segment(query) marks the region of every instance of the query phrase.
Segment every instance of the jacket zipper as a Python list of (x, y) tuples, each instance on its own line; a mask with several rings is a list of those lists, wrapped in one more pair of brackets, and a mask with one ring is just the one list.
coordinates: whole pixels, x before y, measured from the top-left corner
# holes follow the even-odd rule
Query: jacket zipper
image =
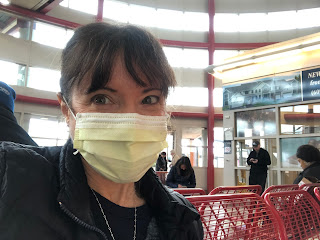
[(70, 211), (60, 202), (59, 203), (60, 207), (65, 214), (66, 214), (73, 220), (78, 224), (83, 227), (93, 231), (95, 231), (99, 233), (103, 236), (105, 240), (109, 240), (108, 239), (104, 232), (102, 231), (98, 228), (94, 226), (88, 224), (81, 220)]

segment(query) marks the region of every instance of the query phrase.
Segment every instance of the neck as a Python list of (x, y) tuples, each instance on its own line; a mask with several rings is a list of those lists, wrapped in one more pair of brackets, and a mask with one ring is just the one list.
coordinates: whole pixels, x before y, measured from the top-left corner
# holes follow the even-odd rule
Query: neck
[(110, 201), (120, 206), (125, 207), (131, 208), (141, 206), (145, 204), (144, 199), (140, 198), (137, 194), (135, 190), (135, 186), (133, 182), (124, 184), (120, 183), (116, 183), (106, 178), (99, 173), (94, 170), (83, 158), (82, 160), (89, 187), (91, 188)]
[(303, 161), (301, 165), (301, 166), (303, 170), (313, 164), (315, 162), (309, 162)]

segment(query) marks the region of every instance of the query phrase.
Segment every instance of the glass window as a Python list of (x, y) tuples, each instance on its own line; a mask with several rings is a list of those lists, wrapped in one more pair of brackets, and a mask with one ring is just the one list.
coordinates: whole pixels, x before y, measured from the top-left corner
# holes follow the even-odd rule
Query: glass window
[(275, 135), (276, 133), (275, 112), (275, 108), (270, 108), (272, 109), (267, 109), (250, 111), (236, 112), (236, 119), (237, 137), (249, 137), (262, 136)]
[(180, 60), (183, 62), (183, 67), (188, 68), (206, 68), (208, 65), (209, 54), (208, 50), (196, 49), (184, 49), (182, 57)]
[(297, 12), (295, 11), (284, 11), (280, 12), (269, 12), (267, 15), (267, 30), (271, 31), (280, 30), (295, 29), (297, 25)]
[(250, 176), (249, 170), (245, 169), (237, 169), (236, 172), (236, 185), (239, 186), (245, 185), (249, 185), (249, 174)]
[(164, 52), (168, 60), (169, 64), (173, 67), (194, 68), (202, 68), (200, 69), (207, 67), (208, 63), (209, 56), (208, 55), (208, 50), (196, 49), (188, 49), (169, 47), (163, 47)]
[[(240, 140), (236, 141), (236, 156), (237, 154), (236, 165), (238, 167), (243, 167), (247, 166), (247, 159), (250, 153), (253, 150), (252, 145), (253, 139), (250, 139), (246, 140)], [(276, 140), (273, 138), (269, 139), (259, 139), (261, 147), (268, 151), (271, 161), (271, 166), (277, 166), (278, 156), (276, 148)]]
[(48, 69), (31, 67), (29, 69), (29, 75), (27, 85), (27, 87), (48, 91), (55, 92), (60, 92), (60, 87), (59, 83), (61, 75), (60, 71)]
[(305, 134), (318, 133), (320, 130), (320, 123), (318, 114), (320, 109), (320, 104), (319, 103), (315, 104), (299, 105), (287, 107), (280, 107), (280, 122), (281, 134)]
[(8, 13), (3, 11), (0, 11), (1, 18), (0, 16), (1, 23), (0, 26), (0, 31), (2, 34), (6, 34), (14, 37), (26, 40), (29, 40), (31, 22), (30, 21), (25, 19)]
[(188, 156), (189, 157), (192, 164), (192, 166), (203, 167), (207, 167), (207, 130), (204, 128), (183, 128), (182, 131), (182, 137), (181, 141), (182, 151), (182, 155)]
[(5, 61), (1, 61), (0, 59), (0, 73), (1, 71), (0, 77), (0, 81), (4, 82), (8, 84), (13, 85), (25, 86), (25, 76), (26, 66)]
[[(131, 5), (133, 4), (129, 5), (129, 21), (130, 23), (139, 25), (151, 27), (156, 26), (156, 20), (155, 15), (156, 17), (157, 12), (155, 8), (148, 7), (136, 5)], [(123, 14), (122, 12), (121, 16)], [(147, 21), (145, 20), (148, 19)]]
[(157, 9), (157, 15), (155, 16), (156, 20), (156, 27), (160, 28), (176, 30), (182, 30), (183, 28), (183, 12), (181, 11), (170, 10), (164, 9)]
[(223, 105), (223, 89), (221, 88), (214, 88), (213, 93), (213, 101), (214, 101), (213, 103), (214, 107), (222, 107)]
[(67, 140), (69, 136), (69, 130), (65, 122), (56, 117), (52, 117), (40, 116), (32, 115), (30, 119), (28, 133), (39, 146), (50, 146), (63, 145)]
[(215, 50), (214, 53), (214, 62), (215, 64), (219, 64), (223, 63), (225, 59), (229, 58), (234, 57), (246, 51), (234, 50)]
[(85, 0), (65, 0), (59, 4), (62, 5), (60, 6), (66, 7), (79, 11), (94, 15), (97, 15), (98, 9), (98, 0), (89, 0), (91, 1)]
[(307, 28), (316, 27), (320, 26), (320, 19), (314, 16), (319, 16), (320, 14), (320, 8), (314, 8), (312, 9), (308, 9), (298, 10), (297, 13), (297, 20), (298, 18), (297, 24), (297, 28)]
[(267, 14), (265, 13), (247, 13), (243, 14), (240, 14), (239, 17), (239, 31), (242, 32), (250, 32), (265, 31), (267, 27)]
[(167, 105), (186, 106), (190, 106), (207, 107), (208, 105), (208, 89), (206, 88), (194, 87), (175, 87), (174, 89), (170, 88), (167, 100)]
[[(129, 5), (126, 3), (119, 2), (115, 1), (104, 1), (103, 16), (105, 18), (107, 18), (115, 20), (121, 22), (128, 22), (129, 20), (129, 16), (131, 16), (135, 15), (134, 13), (130, 13)], [(137, 21), (139, 22), (140, 20), (140, 16)], [(133, 20), (133, 19), (134, 18), (130, 19)]]
[(273, 185), (279, 185), (278, 182), (278, 177), (277, 177), (278, 175), (276, 170), (270, 170), (268, 175), (270, 179), (270, 186)]
[(184, 30), (195, 31), (209, 31), (209, 17), (207, 13), (189, 12), (184, 12), (183, 17), (183, 28)]
[(214, 30), (217, 32), (235, 32), (239, 31), (239, 15), (237, 14), (228, 14), (222, 13), (220, 14), (218, 13), (214, 15)]
[(296, 153), (297, 148), (302, 145), (308, 144), (312, 145), (320, 149), (320, 137), (305, 137), (303, 138), (290, 138), (280, 139), (281, 155), (281, 163), (282, 167), (287, 168), (300, 168), (300, 166), (297, 160)]
[(223, 138), (224, 134), (223, 129), (222, 127), (214, 127), (214, 141), (213, 145), (214, 163), (214, 167), (217, 168), (224, 168), (224, 143)]
[(294, 181), (298, 176), (300, 172), (298, 171), (282, 171), (281, 173), (282, 183), (280, 184), (293, 184)]
[(32, 36), (32, 40), (41, 44), (61, 49), (63, 49), (67, 43), (73, 35), (74, 31), (64, 28), (39, 22), (35, 22), (37, 23), (34, 23), (34, 27)]
[(171, 67), (183, 67), (183, 60), (182, 62), (183, 56), (183, 49), (181, 48), (167, 47), (163, 47), (163, 50), (166, 56)]

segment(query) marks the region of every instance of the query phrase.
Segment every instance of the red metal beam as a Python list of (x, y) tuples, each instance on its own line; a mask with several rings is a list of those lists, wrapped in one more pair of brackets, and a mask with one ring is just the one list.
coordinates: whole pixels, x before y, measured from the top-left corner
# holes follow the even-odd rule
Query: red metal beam
[(210, 46), (209, 45), (208, 43), (198, 42), (192, 42), (180, 41), (168, 40), (160, 39), (160, 41), (163, 45), (171, 47), (179, 47), (196, 48), (206, 49)]
[(21, 15), (25, 17), (31, 18), (35, 20), (37, 20), (48, 23), (67, 28), (69, 28), (73, 29), (78, 27), (82, 25), (80, 24), (68, 21), (53, 17), (40, 13), (36, 12), (26, 9), (12, 5), (7, 5), (7, 6), (0, 4), (0, 10), (3, 10), (17, 15)]
[[(175, 117), (192, 118), (203, 118), (207, 119), (208, 117), (208, 113), (202, 113), (186, 112), (171, 112), (171, 117)], [(214, 119), (217, 119), (222, 120), (223, 118), (223, 114), (215, 114), (214, 117)]]
[(215, 43), (214, 46), (215, 50), (246, 50), (253, 49), (266, 46), (277, 43), (278, 42), (262, 42), (260, 43)]
[(60, 4), (63, 0), (54, 0), (50, 2), (47, 2), (44, 6), (40, 8), (39, 12), (45, 14), (47, 13)]
[(16, 97), (16, 101), (28, 103), (31, 103), (40, 104), (54, 106), (60, 106), (58, 100), (53, 100), (49, 99), (39, 98), (27, 96), (21, 95), (17, 95)]
[(313, 120), (318, 119), (316, 120), (320, 119), (320, 113), (305, 113), (301, 114), (297, 113), (298, 114), (284, 114), (284, 119), (289, 120)]
[[(208, 139), (208, 156), (207, 179), (207, 192), (210, 192), (214, 187), (214, 166), (213, 162), (214, 158), (213, 148), (214, 136), (214, 118), (215, 116), (213, 102), (214, 79), (211, 74), (208, 74), (208, 102)], [(214, 32), (214, 24), (215, 4), (215, 0), (208, 0), (209, 25), (209, 34), (208, 38), (209, 46), (209, 65), (213, 65), (213, 58), (215, 41)]]
[(103, 20), (103, 14), (104, 0), (98, 0), (98, 10), (96, 20), (98, 22), (102, 22)]

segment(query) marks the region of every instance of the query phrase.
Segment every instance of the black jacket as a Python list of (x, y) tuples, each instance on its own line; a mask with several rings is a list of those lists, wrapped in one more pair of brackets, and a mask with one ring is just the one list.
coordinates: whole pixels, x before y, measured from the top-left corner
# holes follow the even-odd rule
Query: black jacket
[(196, 185), (196, 181), (194, 172), (192, 169), (192, 173), (188, 176), (180, 176), (182, 175), (178, 174), (177, 167), (176, 165), (171, 168), (166, 180), (166, 185), (173, 188), (178, 188), (178, 184), (180, 184), (189, 188), (194, 188)]
[(18, 124), (16, 119), (13, 113), (9, 110), (1, 105), (0, 106), (0, 141), (9, 141), (17, 143), (35, 146), (37, 146), (37, 145), (23, 128)]
[(294, 181), (293, 184), (299, 184), (300, 181), (305, 177), (316, 177), (319, 181), (320, 179), (320, 163), (318, 162), (317, 162), (313, 164), (304, 169), (298, 176)]
[(167, 162), (166, 158), (164, 158), (160, 155), (159, 154), (156, 164), (156, 171), (167, 171)]
[[(247, 164), (250, 165), (251, 165), (251, 167), (250, 171), (260, 172), (264, 172), (268, 170), (267, 165), (270, 165), (271, 163), (270, 156), (268, 152), (265, 149), (261, 148), (260, 147), (258, 154), (255, 150), (251, 151), (247, 159)], [(256, 164), (251, 162), (250, 161), (251, 158), (258, 159), (258, 161)]]
[[(102, 231), (95, 226), (90, 206), (89, 189), (81, 160), (79, 154), (73, 155), (74, 150), (70, 139), (64, 147), (34, 147), (5, 142), (0, 142), (0, 240), (7, 240), (77, 240), (97, 240), (107, 239)], [(140, 181), (139, 188), (140, 193), (151, 208), (156, 221), (156, 225), (160, 235), (159, 239), (203, 239), (202, 225), (197, 212), (188, 201), (180, 195), (165, 188), (159, 181), (151, 168)], [(148, 233), (150, 228), (149, 224)]]

